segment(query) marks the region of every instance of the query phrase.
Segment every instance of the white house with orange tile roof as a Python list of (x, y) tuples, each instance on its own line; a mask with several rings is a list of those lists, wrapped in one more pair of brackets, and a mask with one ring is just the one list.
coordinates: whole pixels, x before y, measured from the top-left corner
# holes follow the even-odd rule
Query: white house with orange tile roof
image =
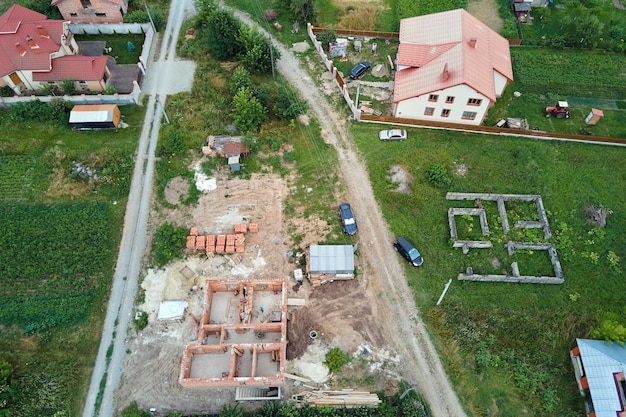
[(395, 117), (476, 125), (481, 124), (491, 104), (502, 95), (507, 85), (513, 78), (508, 41), (463, 9), (449, 11), (401, 20), (399, 37), (400, 43), (397, 58), (397, 71), (395, 76), (393, 113)]
[(0, 17), (0, 87), (10, 87), (15, 94), (29, 94), (52, 84), (60, 85), (63, 80), (73, 80), (79, 90), (104, 91), (110, 73), (106, 65), (107, 57), (89, 57), (78, 54), (79, 48), (69, 28), (70, 21), (50, 20), (44, 15), (15, 4)]
[(124, 17), (127, 13), (128, 5), (128, 0), (52, 0), (51, 5), (57, 7), (64, 19), (72, 21), (74, 23), (122, 23)]

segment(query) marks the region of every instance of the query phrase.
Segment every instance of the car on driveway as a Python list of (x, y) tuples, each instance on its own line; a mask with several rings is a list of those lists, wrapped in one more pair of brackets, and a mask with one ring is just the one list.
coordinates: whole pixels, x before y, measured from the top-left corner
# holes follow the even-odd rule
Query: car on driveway
[(406, 140), (407, 138), (407, 134), (406, 130), (396, 129), (390, 129), (386, 130), (383, 130), (379, 132), (379, 139), (382, 140)]
[(357, 233), (357, 225), (351, 207), (349, 203), (341, 203), (339, 206), (339, 212), (342, 222), (343, 229), (345, 233), (349, 235), (353, 235)]
[(351, 71), (349, 75), (350, 78), (354, 80), (361, 78), (363, 75), (371, 69), (371, 65), (368, 61), (363, 61), (356, 65)]
[(418, 267), (423, 264), (423, 259), (421, 255), (417, 249), (406, 238), (402, 237), (398, 237), (394, 242), (394, 246), (397, 251), (413, 266)]

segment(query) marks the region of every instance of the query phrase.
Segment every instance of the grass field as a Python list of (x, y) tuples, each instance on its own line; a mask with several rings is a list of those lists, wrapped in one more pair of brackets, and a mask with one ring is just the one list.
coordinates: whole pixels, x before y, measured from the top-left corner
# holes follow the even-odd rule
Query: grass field
[[(142, 51), (142, 45), (144, 41), (144, 34), (117, 34), (115, 35), (76, 35), (75, 38), (77, 42), (86, 41), (105, 41), (107, 48), (112, 48), (110, 52), (103, 52), (103, 55), (108, 55), (113, 56), (116, 60), (116, 64), (137, 64), (139, 61), (139, 57)], [(135, 49), (131, 51), (128, 47), (128, 42), (130, 42), (134, 45)]]
[[(134, 106), (121, 107), (126, 129), (99, 131), (76, 131), (57, 123), (32, 121), (19, 123), (11, 120), (6, 110), (0, 111), (3, 134), (0, 140), (0, 220), (4, 226), (4, 232), (0, 239), (0, 323), (3, 333), (0, 343), (0, 356), (14, 367), (9, 400), (0, 411), (10, 410), (10, 416), (79, 416), (97, 350), (121, 231), (134, 151), (143, 120), (143, 108)], [(76, 161), (98, 173), (98, 178), (82, 178), (74, 169)]]
[[(626, 190), (621, 184), (626, 177), (622, 148), (502, 138), (426, 130), (411, 130), (407, 142), (383, 143), (377, 140), (377, 127), (354, 125), (353, 130), (360, 149), (367, 161), (374, 190), (392, 230), (407, 237), (415, 243), (425, 259), (424, 267), (407, 269), (408, 278), (415, 292), (415, 298), (438, 343), (450, 375), (471, 415), (519, 415), (522, 409), (530, 415), (577, 415), (583, 408), (576, 386), (568, 354), (577, 337), (587, 337), (606, 311), (622, 312), (623, 303), (619, 294), (624, 290), (621, 267), (612, 267), (607, 257), (611, 250), (626, 260), (623, 232), (625, 226)], [(554, 236), (550, 241), (556, 244), (565, 275), (565, 283), (558, 286), (463, 282), (454, 280), (441, 306), (434, 306), (446, 281), (472, 266), (477, 273), (510, 273), (510, 263), (517, 259), (522, 273), (554, 275), (544, 252), (518, 254), (511, 260), (501, 245), (506, 241), (499, 227), (498, 214), (492, 203), (484, 203), (492, 233), (488, 238), (495, 244), (493, 249), (472, 250), (466, 255), (450, 246), (447, 216), (448, 207), (466, 207), (472, 203), (445, 201), (445, 191), (533, 194), (542, 195)], [(390, 164), (399, 164), (413, 176), (412, 195), (398, 194), (388, 179)], [(613, 210), (605, 229), (599, 231), (586, 222), (584, 206), (603, 204)], [(427, 179), (425, 173), (435, 162), (446, 165), (452, 184), (446, 189), (436, 189)], [(532, 209), (519, 205), (508, 208), (510, 219), (532, 219)], [(461, 163), (469, 168), (465, 177), (453, 174)], [(461, 233), (468, 233), (464, 219), (457, 219)]]

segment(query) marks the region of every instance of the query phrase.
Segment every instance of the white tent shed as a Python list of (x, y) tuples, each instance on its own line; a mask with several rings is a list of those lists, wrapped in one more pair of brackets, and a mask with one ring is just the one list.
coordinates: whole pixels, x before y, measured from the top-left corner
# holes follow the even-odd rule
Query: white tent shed
[(353, 245), (311, 245), (309, 249), (309, 259), (307, 265), (309, 278), (314, 285), (318, 282), (322, 284), (328, 281), (354, 279), (354, 267), (355, 269)]

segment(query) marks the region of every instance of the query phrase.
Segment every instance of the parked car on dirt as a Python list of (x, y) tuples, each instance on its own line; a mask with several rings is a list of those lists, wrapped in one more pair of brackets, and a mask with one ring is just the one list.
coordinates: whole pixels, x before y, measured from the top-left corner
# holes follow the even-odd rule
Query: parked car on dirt
[(407, 134), (406, 130), (396, 129), (390, 129), (386, 130), (383, 130), (379, 132), (379, 139), (382, 140), (406, 140), (407, 138)]
[(405, 237), (400, 237), (394, 241), (394, 247), (412, 266), (418, 267), (423, 264), (423, 258), (419, 252)]
[(343, 229), (345, 233), (349, 235), (353, 235), (357, 233), (357, 225), (351, 207), (349, 203), (343, 203), (339, 205), (339, 212), (342, 222)]
[(367, 72), (371, 69), (371, 65), (368, 61), (363, 61), (356, 65), (351, 71), (349, 75), (350, 78), (354, 80), (360, 78)]

